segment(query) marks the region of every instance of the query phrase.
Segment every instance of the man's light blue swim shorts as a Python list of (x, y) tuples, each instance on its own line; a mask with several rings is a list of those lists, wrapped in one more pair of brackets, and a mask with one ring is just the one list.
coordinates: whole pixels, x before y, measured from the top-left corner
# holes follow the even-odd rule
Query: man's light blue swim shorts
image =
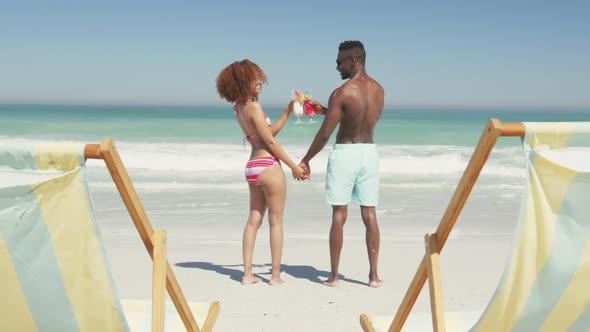
[(379, 197), (379, 156), (375, 144), (334, 144), (333, 148), (329, 156), (327, 168), (325, 193), (326, 197), (326, 202), (330, 205), (347, 205), (352, 201), (362, 206), (366, 206), (370, 207), (377, 206)]

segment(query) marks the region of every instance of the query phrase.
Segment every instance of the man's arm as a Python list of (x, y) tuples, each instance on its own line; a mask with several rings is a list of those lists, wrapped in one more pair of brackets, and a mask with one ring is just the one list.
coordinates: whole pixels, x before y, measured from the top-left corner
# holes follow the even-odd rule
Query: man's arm
[[(341, 103), (338, 97), (340, 93), (338, 89), (332, 93), (329, 100), (328, 107), (325, 112), (325, 117), (307, 152), (301, 162), (309, 169), (309, 161), (318, 153), (322, 150), (329, 140), (332, 133), (340, 121), (341, 117)], [(326, 109), (323, 106), (322, 109)]]
[(311, 104), (314, 109), (314, 113), (317, 114), (326, 115), (328, 109), (317, 102), (315, 101), (311, 101)]

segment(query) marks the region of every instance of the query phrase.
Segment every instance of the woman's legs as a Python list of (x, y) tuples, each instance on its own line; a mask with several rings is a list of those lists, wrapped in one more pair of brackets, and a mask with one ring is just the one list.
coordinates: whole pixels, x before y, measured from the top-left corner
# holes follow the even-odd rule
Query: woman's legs
[(284, 283), (280, 276), (280, 270), (283, 242), (283, 215), (286, 198), (286, 182), (285, 175), (280, 165), (273, 165), (268, 168), (259, 175), (257, 184), (262, 187), (268, 208), (268, 217), (270, 228), (270, 237), (271, 257), (272, 269), (269, 285), (276, 285)]
[(242, 284), (247, 285), (255, 283), (261, 280), (252, 273), (252, 260), (254, 248), (257, 232), (261, 225), (266, 208), (266, 203), (264, 193), (261, 187), (249, 185), (250, 195), (250, 210), (247, 223), (244, 229), (243, 236), (243, 252), (244, 274)]

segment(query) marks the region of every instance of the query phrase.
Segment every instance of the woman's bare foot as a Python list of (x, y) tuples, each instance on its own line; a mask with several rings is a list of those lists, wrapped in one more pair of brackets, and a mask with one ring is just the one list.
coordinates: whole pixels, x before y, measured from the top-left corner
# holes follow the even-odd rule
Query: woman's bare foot
[(336, 278), (330, 278), (323, 282), (324, 285), (331, 287), (337, 287), (338, 285), (339, 280)]
[(379, 279), (375, 279), (377, 280), (370, 280), (369, 283), (369, 287), (373, 288), (377, 288), (382, 286), (383, 285), (383, 281)]
[(269, 285), (274, 286), (279, 285), (283, 283), (284, 283), (284, 279), (283, 281), (280, 277), (271, 277), (269, 281)]
[(260, 278), (255, 276), (256, 275), (252, 275), (243, 277), (242, 284), (243, 285), (249, 285), (257, 283), (261, 281), (261, 279)]

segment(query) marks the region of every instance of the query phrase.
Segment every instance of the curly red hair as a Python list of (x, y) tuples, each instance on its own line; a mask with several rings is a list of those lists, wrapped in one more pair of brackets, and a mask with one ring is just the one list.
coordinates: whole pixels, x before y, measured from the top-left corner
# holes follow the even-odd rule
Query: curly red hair
[(252, 87), (252, 83), (259, 80), (263, 83), (267, 83), (267, 79), (266, 75), (257, 64), (247, 59), (234, 62), (223, 69), (216, 78), (216, 83), (217, 91), (220, 97), (232, 103), (237, 101), (258, 100)]

